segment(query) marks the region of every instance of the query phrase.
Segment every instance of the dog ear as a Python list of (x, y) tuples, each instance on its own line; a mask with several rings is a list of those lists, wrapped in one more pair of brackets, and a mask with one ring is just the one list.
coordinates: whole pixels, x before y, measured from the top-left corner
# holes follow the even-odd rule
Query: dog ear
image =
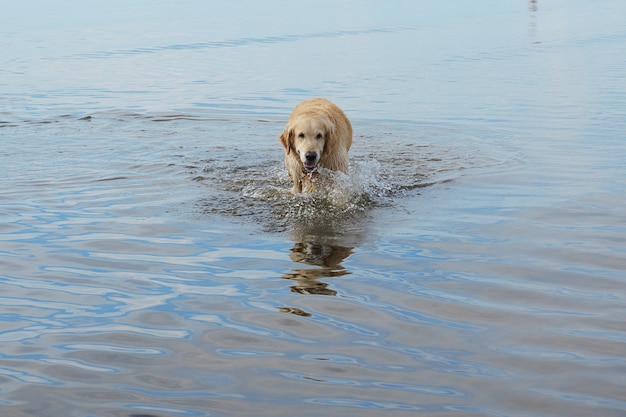
[(287, 155), (291, 152), (292, 144), (293, 130), (290, 125), (287, 125), (284, 130), (279, 137), (279, 140), (285, 149), (285, 151)]
[(325, 139), (323, 153), (325, 155), (332, 155), (336, 151), (339, 142), (336, 136), (336, 131), (334, 123), (329, 120), (326, 124), (325, 129)]

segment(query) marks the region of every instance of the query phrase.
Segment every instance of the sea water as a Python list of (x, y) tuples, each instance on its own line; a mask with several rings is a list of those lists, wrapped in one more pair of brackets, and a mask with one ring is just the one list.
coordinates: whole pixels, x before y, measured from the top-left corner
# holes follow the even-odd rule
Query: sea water
[[(538, 2), (316, 2), (310, 5), (296, 2), (21, 2), (5, 6), (0, 22), (0, 412), (8, 416), (417, 416), (621, 416), (625, 414), (626, 325), (625, 104), (626, 6), (619, 0)], [(312, 194), (292, 195), (278, 137), (291, 110), (301, 99), (324, 95), (342, 107), (355, 127), (349, 175), (323, 171)]]

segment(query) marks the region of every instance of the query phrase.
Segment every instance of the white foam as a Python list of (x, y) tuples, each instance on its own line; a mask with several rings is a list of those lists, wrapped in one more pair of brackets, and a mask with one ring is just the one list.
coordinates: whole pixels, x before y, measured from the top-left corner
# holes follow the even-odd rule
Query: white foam
[(244, 197), (254, 201), (247, 202), (251, 204), (257, 203), (265, 207), (266, 213), (258, 213), (265, 219), (269, 214), (275, 220), (287, 223), (297, 222), (326, 224), (351, 218), (357, 213), (362, 213), (374, 205), (387, 202), (391, 197), (393, 187), (386, 179), (378, 161), (374, 160), (357, 161), (351, 165), (349, 174), (327, 170), (322, 168), (314, 179), (315, 187), (310, 193), (290, 194), (291, 181), (284, 169), (274, 169), (270, 171), (263, 181), (254, 181), (246, 185), (241, 192)]

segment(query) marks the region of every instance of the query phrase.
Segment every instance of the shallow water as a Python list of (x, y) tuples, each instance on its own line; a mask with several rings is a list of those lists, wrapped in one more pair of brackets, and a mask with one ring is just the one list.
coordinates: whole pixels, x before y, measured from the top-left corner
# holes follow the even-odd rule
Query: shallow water
[[(0, 412), (13, 416), (316, 416), (320, 415), (545, 416), (620, 416), (626, 414), (626, 289), (626, 183), (625, 104), (626, 6), (617, 0), (595, 3), (580, 1), (471, 3), (398, 2), (393, 8), (375, 3), (317, 2), (316, 7), (278, 2), (185, 3), (149, 2), (29, 2), (12, 5), (0, 20), (0, 219)], [(327, 96), (344, 108), (355, 129), (350, 176), (327, 173), (315, 194), (292, 196), (277, 138), (293, 105), (312, 96)]]

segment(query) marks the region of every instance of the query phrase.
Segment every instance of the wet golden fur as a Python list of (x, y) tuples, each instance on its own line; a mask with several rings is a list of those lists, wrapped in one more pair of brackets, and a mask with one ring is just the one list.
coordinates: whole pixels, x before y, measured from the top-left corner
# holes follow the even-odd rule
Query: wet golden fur
[(316, 174), (319, 167), (335, 171), (348, 172), (348, 152), (352, 143), (352, 128), (351, 123), (340, 108), (325, 98), (315, 98), (299, 103), (290, 115), (284, 130), (278, 138), (285, 149), (285, 165), (294, 184), (291, 192), (298, 193), (304, 191), (309, 191), (312, 187), (311, 177)]

